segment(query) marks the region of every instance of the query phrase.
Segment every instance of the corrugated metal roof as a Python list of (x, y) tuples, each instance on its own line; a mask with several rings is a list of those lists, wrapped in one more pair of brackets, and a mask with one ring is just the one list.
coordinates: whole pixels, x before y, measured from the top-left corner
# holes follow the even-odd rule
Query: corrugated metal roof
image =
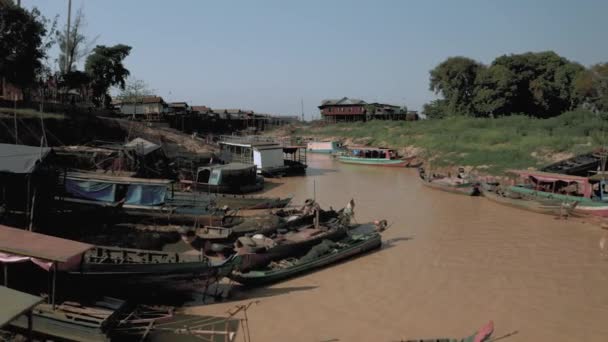
[(329, 99), (323, 100), (321, 106), (336, 105), (359, 105), (366, 104), (366, 102), (362, 100), (358, 99), (351, 99), (347, 97), (344, 97), (340, 99)]
[(18, 291), (2, 286), (0, 286), (0, 298), (2, 298), (2, 305), (0, 305), (0, 327), (4, 326), (31, 309), (38, 304), (45, 300), (42, 298)]
[(28, 146), (24, 145), (0, 144), (0, 172), (17, 173), (25, 174), (32, 173), (36, 168), (38, 162), (45, 158), (52, 149), (45, 147)]
[(0, 252), (8, 253), (23, 256), (33, 257), (49, 261), (66, 262), (71, 258), (84, 252), (94, 247), (93, 245), (46, 235), (32, 232), (16, 228), (0, 225)]

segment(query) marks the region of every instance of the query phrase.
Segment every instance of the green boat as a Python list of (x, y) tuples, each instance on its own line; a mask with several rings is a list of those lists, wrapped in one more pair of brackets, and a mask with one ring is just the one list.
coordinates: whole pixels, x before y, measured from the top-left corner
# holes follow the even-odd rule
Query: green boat
[(246, 286), (255, 286), (273, 283), (277, 282), (341, 261), (381, 247), (382, 242), (380, 233), (374, 232), (363, 234), (353, 234), (337, 242), (333, 242), (329, 240), (324, 240), (319, 244), (311, 249), (307, 254), (300, 258), (290, 258), (271, 263), (267, 268), (242, 273), (234, 270), (228, 277)]
[(522, 170), (510, 170), (509, 172), (519, 175), (523, 179), (525, 183), (508, 187), (508, 191), (530, 198), (546, 201), (550, 201), (567, 205), (577, 204), (572, 213), (580, 215), (590, 215), (604, 217), (608, 217), (608, 180), (605, 174), (598, 174), (591, 177), (583, 177), (534, 171)]
[(337, 155), (338, 160), (343, 163), (379, 166), (398, 167), (405, 167), (412, 161), (413, 157), (405, 158), (398, 156), (397, 152), (391, 149), (383, 148), (359, 147), (349, 147), (346, 151)]

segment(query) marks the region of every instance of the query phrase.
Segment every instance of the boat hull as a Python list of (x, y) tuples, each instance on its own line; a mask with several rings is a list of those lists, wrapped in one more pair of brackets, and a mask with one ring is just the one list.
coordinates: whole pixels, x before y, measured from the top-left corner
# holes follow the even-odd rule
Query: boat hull
[(236, 269), (244, 272), (262, 267), (266, 267), (270, 262), (290, 257), (298, 257), (304, 254), (314, 246), (324, 240), (330, 240), (334, 241), (342, 239), (347, 236), (347, 229), (343, 227), (332, 228), (332, 229), (324, 234), (320, 234), (312, 238), (302, 241), (290, 243), (278, 244), (275, 246), (262, 253), (253, 253), (240, 255), (240, 263)]
[(480, 194), (479, 190), (477, 186), (472, 184), (465, 184), (454, 186), (446, 184), (442, 184), (431, 181), (422, 180), (423, 184), (428, 187), (431, 188), (447, 192), (469, 196), (476, 196)]
[(497, 194), (496, 192), (481, 188), (481, 192), (482, 196), (494, 202), (511, 207), (547, 215), (560, 215), (560, 210), (559, 206), (555, 206), (545, 205), (536, 201), (521, 199), (510, 198)]
[(258, 286), (277, 282), (313, 271), (328, 265), (351, 258), (364, 253), (381, 247), (381, 238), (379, 234), (375, 234), (374, 236), (368, 239), (349, 246), (335, 253), (331, 253), (320, 257), (315, 260), (295, 265), (286, 269), (266, 271), (255, 271), (244, 273), (233, 272), (228, 277), (246, 286)]
[(566, 195), (544, 192), (519, 186), (512, 186), (507, 189), (512, 192), (540, 199), (559, 202), (572, 203), (577, 202), (578, 204), (572, 212), (576, 214), (598, 216), (601, 217), (608, 217), (608, 203), (594, 201), (588, 198)]
[(409, 159), (395, 159), (373, 158), (364, 158), (344, 156), (338, 156), (338, 160), (343, 163), (350, 164), (367, 165), (374, 166), (397, 167), (404, 167), (408, 165), (410, 161)]
[(307, 149), (307, 152), (310, 153), (328, 154), (331, 154), (336, 153), (341, 150), (335, 149)]

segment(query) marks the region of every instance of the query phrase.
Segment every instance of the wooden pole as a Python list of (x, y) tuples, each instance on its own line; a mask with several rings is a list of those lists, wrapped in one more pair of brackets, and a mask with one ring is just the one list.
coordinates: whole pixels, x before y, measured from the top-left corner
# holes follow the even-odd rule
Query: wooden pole
[(33, 317), (32, 310), (29, 310), (27, 314), (28, 327), (27, 340), (28, 341), (33, 341)]
[(3, 267), (4, 285), (6, 287), (8, 287), (8, 275), (7, 264), (5, 263), (3, 263)]
[(29, 231), (32, 231), (34, 214), (35, 200), (36, 198), (37, 188), (34, 188), (34, 192), (32, 198), (30, 210), (29, 227)]
[(71, 10), (72, 0), (68, 0), (68, 6), (67, 27), (66, 33), (65, 60), (65, 73), (66, 75), (69, 71), (70, 65), (69, 57), (70, 45), (70, 30), (71, 14)]
[(14, 124), (15, 140), (15, 144), (18, 144), (18, 134), (17, 115), (17, 97), (15, 94), (13, 98), (14, 100)]
[(53, 268), (52, 283), (51, 303), (53, 310), (55, 309), (55, 302), (56, 282), (56, 278), (57, 262), (53, 262), (52, 267)]

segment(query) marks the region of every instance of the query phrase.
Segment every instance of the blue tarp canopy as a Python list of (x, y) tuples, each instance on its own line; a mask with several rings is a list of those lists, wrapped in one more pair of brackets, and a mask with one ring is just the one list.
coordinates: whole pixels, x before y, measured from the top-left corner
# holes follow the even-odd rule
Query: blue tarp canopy
[(66, 191), (71, 194), (81, 198), (103, 202), (109, 202), (111, 203), (120, 201), (124, 198), (117, 198), (117, 190), (118, 186), (127, 186), (127, 191), (125, 201), (126, 204), (141, 205), (159, 205), (164, 203), (166, 195), (167, 189), (166, 185), (124, 184), (120, 184), (82, 180), (66, 179), (65, 184)]

